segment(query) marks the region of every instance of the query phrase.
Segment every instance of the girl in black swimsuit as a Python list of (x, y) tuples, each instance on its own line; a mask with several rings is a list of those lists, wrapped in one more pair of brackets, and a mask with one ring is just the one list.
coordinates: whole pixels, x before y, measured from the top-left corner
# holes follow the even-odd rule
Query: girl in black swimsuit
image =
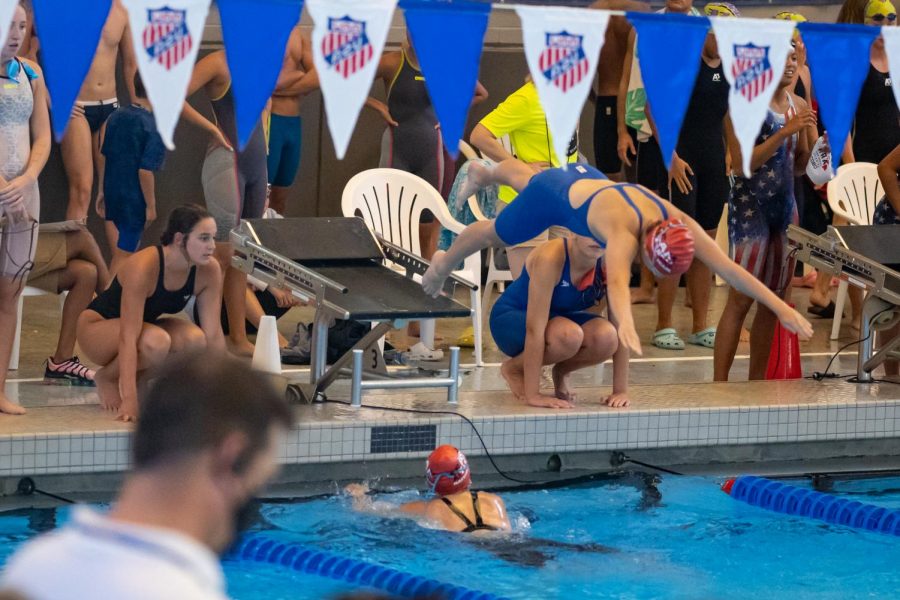
[[(95, 377), (102, 406), (108, 410), (117, 410), (119, 420), (134, 421), (137, 415), (137, 385), (148, 371), (161, 365), (171, 353), (196, 352), (206, 349), (224, 351), (224, 339), (220, 322), (222, 275), (218, 262), (214, 260), (216, 224), (207, 211), (197, 205), (185, 205), (172, 210), (159, 246), (144, 249), (128, 258), (107, 290), (100, 294), (78, 318), (77, 339), (89, 359), (102, 366)], [(185, 319), (164, 318), (181, 311), (192, 296), (196, 297), (200, 315), (200, 328)]]

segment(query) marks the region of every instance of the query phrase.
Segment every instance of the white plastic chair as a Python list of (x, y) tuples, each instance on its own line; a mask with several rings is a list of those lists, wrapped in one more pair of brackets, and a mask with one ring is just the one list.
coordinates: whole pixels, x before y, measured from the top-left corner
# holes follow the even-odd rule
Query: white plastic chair
[[(834, 178), (827, 184), (827, 195), (828, 203), (835, 215), (845, 218), (852, 225), (871, 225), (876, 204), (884, 194), (877, 172), (877, 164), (858, 162), (844, 165), (838, 168)], [(837, 294), (834, 318), (830, 337), (831, 341), (838, 339), (840, 326), (848, 293), (848, 281), (841, 278)]]
[[(505, 289), (505, 283), (514, 281), (510, 270), (498, 268), (496, 264), (496, 248), (491, 247), (487, 251), (486, 261), (487, 265), (487, 272), (482, 299), (482, 305), (486, 313), (490, 306), (491, 293), (495, 284), (501, 294)], [(476, 195), (472, 195), (467, 201), (470, 209), (475, 218), (480, 221), (487, 220), (478, 203)], [(461, 140), (459, 145), (460, 151), (467, 159), (480, 159), (478, 152), (467, 143)], [(503, 136), (500, 140), (506, 150), (511, 152), (511, 146), (508, 136)]]
[[(454, 219), (439, 192), (421, 178), (406, 172), (394, 169), (379, 168), (364, 171), (351, 178), (345, 186), (342, 197), (342, 212), (345, 217), (361, 216), (370, 229), (391, 242), (420, 257), (419, 225), (422, 213), (426, 209), (433, 213), (443, 227), (458, 234), (466, 227)], [(475, 366), (483, 367), (482, 348), (483, 333), (481, 299), (478, 290), (471, 290), (471, 301), (473, 325), (475, 337)], [(476, 284), (479, 280), (481, 271), (480, 255), (476, 253), (464, 259), (464, 268), (453, 273)], [(422, 342), (426, 342), (426, 323), (422, 322)]]
[[(18, 299), (17, 316), (17, 321), (11, 355), (10, 354), (9, 370), (17, 370), (19, 365), (22, 321), (24, 300), (25, 297), (33, 297), (45, 295), (52, 295), (51, 293), (36, 287), (25, 286)], [(60, 307), (61, 312), (66, 298), (67, 292), (63, 292), (59, 295)]]

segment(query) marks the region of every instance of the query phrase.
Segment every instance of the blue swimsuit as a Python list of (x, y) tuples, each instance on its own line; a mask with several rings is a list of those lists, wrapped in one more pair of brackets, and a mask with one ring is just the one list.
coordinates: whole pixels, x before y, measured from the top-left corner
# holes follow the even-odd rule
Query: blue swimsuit
[(642, 215), (625, 191), (629, 188), (637, 189), (651, 200), (659, 207), (664, 219), (668, 219), (668, 212), (660, 200), (641, 187), (630, 183), (617, 184), (599, 189), (577, 208), (573, 209), (569, 200), (569, 191), (572, 185), (580, 180), (608, 180), (603, 173), (586, 164), (571, 164), (567, 170), (559, 168), (548, 169), (532, 177), (528, 184), (510, 204), (495, 219), (495, 232), (505, 245), (510, 246), (522, 243), (535, 237), (551, 226), (564, 226), (577, 235), (593, 238), (605, 248), (606, 242), (596, 237), (588, 227), (588, 213), (593, 199), (598, 193), (607, 189), (616, 189), (638, 216), (640, 230), (644, 229)]
[[(490, 315), (490, 328), (496, 344), (503, 353), (511, 357), (521, 354), (525, 347), (526, 325), (526, 317), (530, 277), (526, 267), (522, 273), (505, 291), (496, 302)], [(571, 280), (568, 240), (564, 240), (565, 260), (560, 279), (554, 288), (551, 300), (549, 319), (561, 316), (575, 322), (580, 326), (599, 316), (585, 311), (596, 304), (605, 294), (605, 286), (602, 273), (601, 260), (598, 260), (591, 285), (582, 289), (577, 289), (577, 283)], [(512, 204), (522, 200), (520, 195)]]

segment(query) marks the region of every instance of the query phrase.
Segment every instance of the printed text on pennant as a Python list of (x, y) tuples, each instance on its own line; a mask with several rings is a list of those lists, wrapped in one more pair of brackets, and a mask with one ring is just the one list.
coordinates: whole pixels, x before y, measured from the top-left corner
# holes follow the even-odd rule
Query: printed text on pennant
[(330, 67), (340, 73), (344, 78), (348, 78), (361, 69), (372, 59), (374, 52), (366, 34), (366, 23), (345, 16), (339, 19), (329, 18), (328, 23), (328, 31), (322, 41), (322, 54)]
[(734, 53), (735, 59), (732, 66), (732, 72), (735, 84), (735, 88), (750, 103), (765, 90), (773, 80), (773, 73), (769, 59), (769, 46), (756, 46), (751, 43), (746, 45), (734, 45)]
[(172, 69), (188, 55), (192, 47), (192, 38), (187, 26), (186, 15), (187, 10), (177, 10), (167, 7), (148, 10), (148, 21), (143, 33), (143, 42), (144, 48), (152, 61), (156, 61), (167, 70)]
[(539, 67), (546, 79), (562, 91), (566, 92), (571, 88), (579, 83), (588, 72), (589, 64), (582, 45), (583, 36), (570, 34), (565, 31), (555, 33), (547, 33), (545, 47), (539, 58)]

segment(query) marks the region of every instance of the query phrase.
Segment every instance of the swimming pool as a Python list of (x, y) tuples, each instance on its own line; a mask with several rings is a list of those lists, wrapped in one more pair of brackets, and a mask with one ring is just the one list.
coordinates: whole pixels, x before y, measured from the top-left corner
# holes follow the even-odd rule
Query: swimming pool
[[(510, 598), (735, 598), (784, 597), (805, 598), (890, 597), (900, 588), (900, 548), (896, 537), (864, 532), (769, 512), (735, 501), (719, 490), (722, 479), (666, 476), (660, 481), (661, 502), (648, 506), (638, 486), (615, 480), (544, 490), (504, 492), (517, 534), (509, 540), (494, 543), (419, 527), (415, 523), (351, 512), (347, 499), (340, 497), (262, 505), (260, 527), (273, 537)], [(297, 574), (274, 566), (226, 561), (230, 592), (236, 599), (329, 597), (350, 587), (321, 577)], [(0, 515), (0, 561), (4, 561), (18, 543), (54, 523), (65, 521), (67, 510), (29, 511)], [(836, 480), (831, 493), (893, 508), (900, 508), (900, 478)], [(416, 498), (414, 491), (381, 496), (392, 503)]]

